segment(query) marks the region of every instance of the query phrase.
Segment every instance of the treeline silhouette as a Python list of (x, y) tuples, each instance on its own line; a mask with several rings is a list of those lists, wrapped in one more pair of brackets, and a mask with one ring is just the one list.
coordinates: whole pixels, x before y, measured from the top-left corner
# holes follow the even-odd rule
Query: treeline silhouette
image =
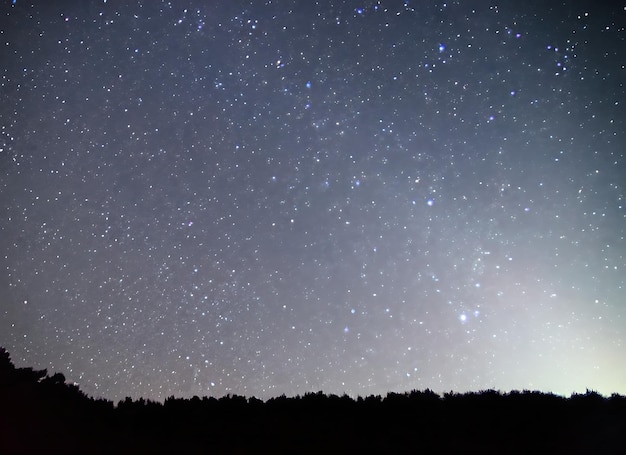
[(142, 399), (127, 398), (116, 405), (111, 401), (88, 397), (75, 385), (66, 383), (61, 372), (48, 377), (46, 370), (15, 368), (6, 350), (0, 347), (0, 453), (397, 453), (401, 452), (424, 453), (626, 453), (626, 397), (616, 394), (606, 397), (592, 391), (567, 398), (552, 394), (533, 391), (502, 393), (492, 390), (461, 394), (447, 393), (441, 396), (429, 390), (354, 398), (348, 396), (326, 395), (321, 392), (292, 397), (280, 396), (266, 401), (234, 395), (218, 398), (169, 398), (163, 403)]

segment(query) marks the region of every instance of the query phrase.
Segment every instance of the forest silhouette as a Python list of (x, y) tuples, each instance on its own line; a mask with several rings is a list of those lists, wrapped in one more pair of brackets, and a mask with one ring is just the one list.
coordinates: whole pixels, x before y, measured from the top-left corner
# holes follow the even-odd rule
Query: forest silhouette
[(626, 454), (626, 397), (618, 394), (605, 397), (594, 391), (564, 397), (536, 391), (514, 391), (507, 393), (491, 390), (460, 394), (451, 392), (441, 395), (429, 390), (354, 398), (316, 392), (294, 397), (281, 396), (264, 401), (235, 395), (217, 398), (195, 396), (189, 399), (170, 397), (162, 403), (148, 400), (127, 398), (115, 404), (111, 401), (89, 397), (73, 384), (67, 384), (63, 373), (48, 375), (46, 370), (15, 368), (7, 351), (0, 347), (0, 453), (394, 453), (569, 453)]

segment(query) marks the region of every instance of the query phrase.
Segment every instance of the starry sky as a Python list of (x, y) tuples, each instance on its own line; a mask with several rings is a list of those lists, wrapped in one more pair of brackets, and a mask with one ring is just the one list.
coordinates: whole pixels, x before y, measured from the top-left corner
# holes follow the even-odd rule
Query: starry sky
[(317, 391), (363, 395), (428, 388), (437, 391), (534, 389), (566, 395), (589, 388), (605, 394), (626, 392), (626, 87), (626, 11), (624, 2), (291, 0), (4, 2), (0, 6), (0, 341), (16, 364), (63, 373), (90, 395), (109, 399), (241, 395), (263, 398)]

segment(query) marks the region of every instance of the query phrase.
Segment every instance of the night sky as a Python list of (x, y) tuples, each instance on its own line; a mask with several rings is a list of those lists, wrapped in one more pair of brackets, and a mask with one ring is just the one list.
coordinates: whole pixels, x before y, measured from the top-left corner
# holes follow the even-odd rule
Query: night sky
[(470, 2), (364, 1), (38, 1), (4, 1), (0, 5), (0, 341), (17, 365), (63, 373), (89, 395), (111, 399), (241, 395), (263, 398), (317, 391), (355, 396), (429, 388), (435, 391), (534, 389), (566, 395), (589, 388), (605, 394), (626, 392), (626, 11), (624, 2), (480, 1)]

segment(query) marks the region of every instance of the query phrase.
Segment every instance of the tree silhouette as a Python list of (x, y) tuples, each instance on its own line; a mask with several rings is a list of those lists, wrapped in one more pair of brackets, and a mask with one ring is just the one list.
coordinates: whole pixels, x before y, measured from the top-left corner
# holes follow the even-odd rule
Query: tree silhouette
[(117, 403), (85, 396), (76, 385), (67, 383), (62, 372), (47, 376), (46, 370), (14, 367), (7, 351), (0, 347), (0, 453), (91, 453), (270, 452), (320, 453), (391, 452), (554, 453), (626, 453), (626, 397), (614, 394), (607, 398), (592, 390), (567, 398), (535, 391), (514, 391), (507, 393), (491, 390), (460, 394), (451, 392), (440, 395), (430, 390), (361, 397), (308, 392), (301, 396), (289, 397), (282, 395), (265, 401), (234, 395), (219, 398), (195, 396), (189, 399), (169, 397), (162, 403), (129, 397)]

